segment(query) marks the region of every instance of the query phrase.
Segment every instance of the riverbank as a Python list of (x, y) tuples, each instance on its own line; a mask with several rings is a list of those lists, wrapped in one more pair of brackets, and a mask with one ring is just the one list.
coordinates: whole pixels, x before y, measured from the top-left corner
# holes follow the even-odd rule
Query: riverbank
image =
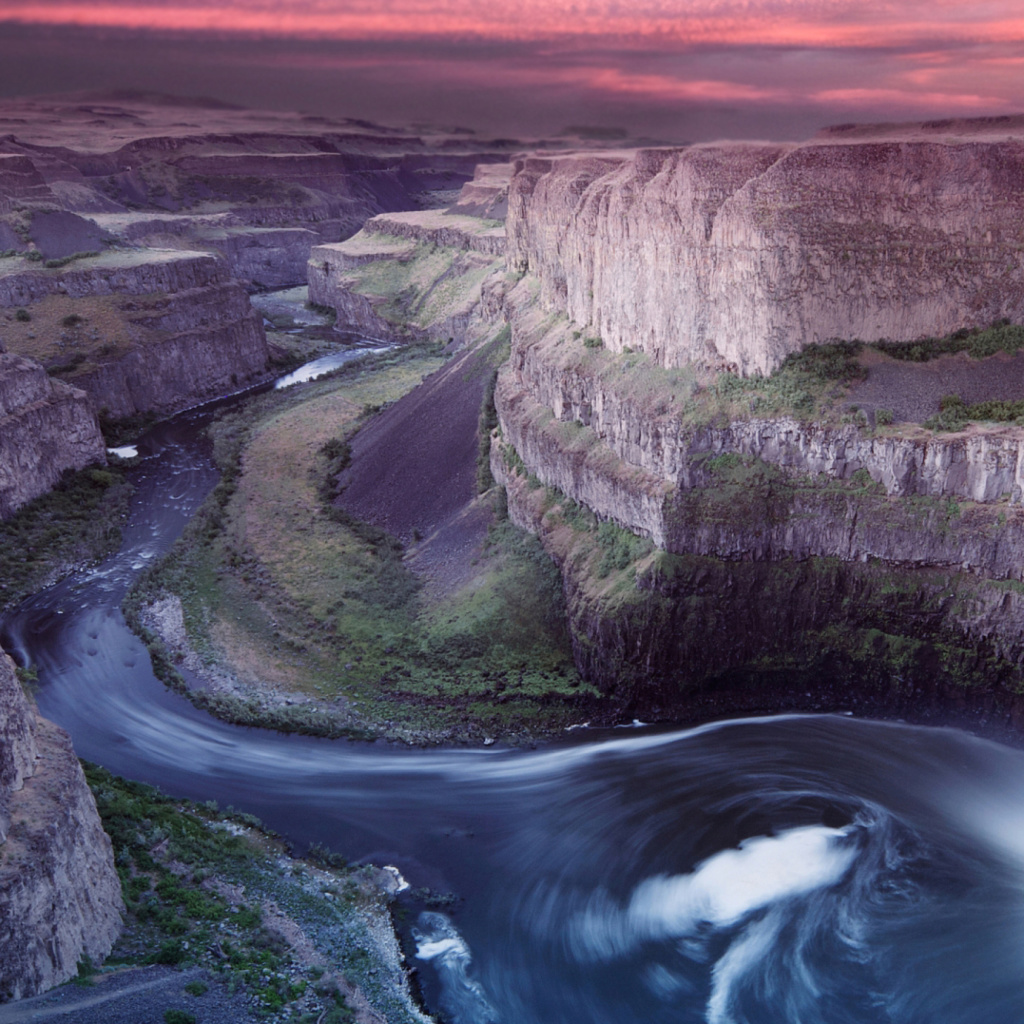
[[(124, 606), (129, 622), (144, 635), (160, 677), (199, 705), (227, 721), (318, 735), (397, 739), (409, 743), (529, 741), (587, 719), (579, 709), (596, 695), (579, 681), (572, 664), (557, 572), (534, 539), (495, 516), (496, 491), (470, 500), (464, 515), (476, 523), (458, 543), (461, 571), (451, 576), (449, 559), (428, 557), (433, 537), (414, 537), (408, 553), (397, 539), (333, 506), (334, 477), (346, 466), (356, 431), (414, 390), (427, 392), (446, 361), (434, 345), (371, 355), (325, 379), (254, 397), (209, 428), (222, 480), (164, 563), (141, 576)], [(476, 442), (470, 444), (471, 477), (475, 472)]]
[(105, 829), (111, 837), (126, 904), (125, 926), (114, 949), (103, 966), (83, 961), (76, 982), (29, 1000), (0, 1007), (0, 1024), (29, 1020), (74, 1020), (79, 1024), (102, 1024), (146, 1020), (261, 1022), (430, 1024), (411, 996), (406, 966), (392, 928), (390, 905), (399, 887), (395, 873), (369, 867), (346, 867), (342, 858), (316, 846), (302, 860), (290, 856), (283, 840), (262, 828), (251, 815), (169, 799), (154, 788), (115, 777), (100, 767), (85, 766)]

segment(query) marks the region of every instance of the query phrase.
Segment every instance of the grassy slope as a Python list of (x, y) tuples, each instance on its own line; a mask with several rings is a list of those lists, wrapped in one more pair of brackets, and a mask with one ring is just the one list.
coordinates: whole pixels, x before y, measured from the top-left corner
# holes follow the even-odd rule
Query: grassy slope
[[(220, 811), (214, 803), (198, 805), (170, 799), (149, 786), (115, 777), (101, 767), (86, 765), (86, 772), (106, 831), (110, 834), (127, 910), (125, 928), (107, 962), (108, 966), (160, 963), (183, 968), (197, 964), (211, 969), (213, 981), (247, 991), (259, 1017), (277, 1012), (296, 1022), (341, 1024), (355, 1019), (347, 998), (357, 986), (376, 1009), (395, 1022), (414, 1019), (392, 973), (376, 958), (382, 951), (373, 935), (375, 921), (390, 925), (386, 903), (369, 870), (347, 868), (341, 859), (322, 850), (311, 850), (315, 864), (284, 859), (284, 845), (249, 816)], [(295, 925), (316, 951), (301, 953), (284, 935), (295, 935)], [(202, 985), (196, 985), (194, 1009), (202, 1011)], [(82, 965), (83, 980), (88, 980), (91, 965)]]
[[(165, 587), (183, 596), (190, 637), (207, 660), (225, 665), (241, 679), (304, 695), (348, 727), (416, 739), (452, 736), (514, 735), (563, 726), (573, 719), (579, 683), (572, 665), (557, 573), (535, 540), (506, 525), (495, 532), (473, 579), (454, 594), (426, 599), (393, 543), (380, 532), (331, 513), (320, 497), (321, 482), (331, 467), (322, 447), (356, 430), (364, 410), (395, 400), (439, 364), (436, 357), (420, 357), (375, 370), (354, 371), (335, 381), (315, 383), (299, 395), (270, 396), (213, 430), (222, 454), (240, 441), (244, 450), (239, 474), (198, 519), (160, 574), (143, 582), (141, 594)], [(242, 720), (332, 732), (306, 708), (275, 719), (221, 703), (220, 712)]]
[(359, 247), (374, 245), (382, 238), (383, 258), (365, 263), (342, 273), (340, 280), (352, 291), (380, 301), (375, 309), (379, 316), (398, 326), (410, 325), (425, 330), (440, 324), (452, 315), (465, 312), (478, 296), (481, 285), (486, 278), (503, 270), (503, 259), (469, 251), (462, 251), (420, 242), (411, 248), (404, 239), (401, 246), (394, 244), (389, 236), (370, 233), (365, 241), (360, 235), (344, 244)]

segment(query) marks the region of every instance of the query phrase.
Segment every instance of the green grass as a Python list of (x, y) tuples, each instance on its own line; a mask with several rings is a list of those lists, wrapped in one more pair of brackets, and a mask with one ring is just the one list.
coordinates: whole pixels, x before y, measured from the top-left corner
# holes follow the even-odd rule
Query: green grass
[[(453, 594), (428, 592), (405, 564), (400, 543), (329, 504), (335, 475), (349, 457), (349, 440), (364, 416), (413, 387), (438, 361), (426, 358), (352, 373), (335, 381), (316, 382), (298, 395), (264, 395), (211, 429), (222, 480), (165, 563), (142, 578), (126, 604), (127, 617), (138, 627), (141, 605), (164, 590), (181, 595), (192, 645), (209, 663), (224, 664), (238, 675), (304, 696), (308, 702), (268, 709), (253, 700), (202, 694), (189, 695), (214, 712), (235, 721), (327, 735), (382, 734), (417, 740), (458, 736), (523, 736), (560, 727), (572, 720), (581, 686), (573, 667), (558, 573), (535, 539), (506, 523), (497, 526), (474, 568), (473, 578)], [(149, 636), (157, 668), (173, 683), (173, 663)]]
[(800, 352), (790, 354), (776, 371), (767, 377), (759, 376), (741, 377), (727, 373), (720, 374), (710, 390), (716, 399), (731, 406), (741, 403), (746, 404), (748, 412), (760, 416), (789, 414), (804, 418), (818, 417), (833, 409), (835, 400), (851, 384), (864, 378), (867, 374), (857, 359), (863, 346), (858, 342), (835, 342), (808, 346)]
[(450, 249), (424, 241), (416, 244), (412, 250), (370, 261), (344, 272), (342, 280), (353, 292), (380, 300), (375, 307), (377, 314), (399, 328), (411, 326), (425, 330), (439, 325), (450, 317), (467, 312), (477, 300), (483, 280), (502, 269), (503, 263), (499, 257), (489, 258), (477, 253)]
[[(314, 876), (302, 862), (282, 862), (283, 844), (252, 816), (218, 808), (214, 802), (199, 805), (170, 798), (151, 786), (119, 778), (97, 765), (83, 765), (112, 847), (126, 909), (125, 927), (106, 966), (158, 964), (182, 968), (202, 965), (231, 990), (243, 986), (257, 1009), (264, 1014), (290, 1013), (289, 1019), (344, 1019), (349, 1010), (336, 981), (339, 973), (364, 989), (383, 1011), (396, 997), (381, 990), (367, 930), (373, 918), (382, 919), (380, 894), (363, 871), (320, 860)], [(266, 922), (262, 908), (268, 899), (298, 924), (333, 970), (301, 963), (271, 922)], [(197, 979), (184, 988), (196, 1000), (210, 987)]]
[(121, 469), (92, 467), (81, 471), (67, 471), (53, 490), (22, 507), (9, 519), (0, 523), (0, 609), (11, 605), (77, 567), (98, 560), (117, 549), (132, 489)]
[(961, 429), (971, 422), (984, 422), (1013, 423), (1017, 425), (1024, 425), (1024, 401), (1002, 400), (989, 400), (969, 404), (957, 395), (946, 395), (940, 401), (940, 410), (938, 414), (928, 419), (923, 425), (927, 428), (939, 431), (953, 431)]
[(998, 321), (987, 328), (961, 329), (947, 336), (910, 342), (879, 341), (872, 346), (893, 358), (906, 361), (921, 362), (928, 361), (944, 355), (966, 352), (973, 358), (980, 359), (999, 353), (1016, 354), (1024, 345), (1024, 326), (1012, 324), (1007, 320)]

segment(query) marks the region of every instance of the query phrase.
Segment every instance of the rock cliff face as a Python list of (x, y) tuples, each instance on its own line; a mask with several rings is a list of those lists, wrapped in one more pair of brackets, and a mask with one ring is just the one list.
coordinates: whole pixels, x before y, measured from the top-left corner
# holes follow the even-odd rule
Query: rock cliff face
[[(693, 487), (701, 481), (701, 467), (708, 457), (730, 452), (754, 457), (779, 468), (790, 478), (823, 475), (835, 480), (847, 480), (863, 470), (891, 496), (951, 497), (986, 503), (1002, 500), (1018, 503), (1024, 493), (1024, 431), (1016, 427), (972, 427), (958, 434), (875, 435), (852, 425), (827, 425), (789, 417), (751, 418), (723, 424), (692, 424), (681, 417), (683, 390), (639, 361), (635, 370), (622, 369), (622, 361), (599, 353), (582, 354), (565, 336), (543, 338), (519, 330), (509, 369), (501, 384), (505, 403), (531, 401), (548, 410), (555, 420), (585, 427), (620, 460), (678, 487)], [(644, 375), (651, 381), (646, 388), (635, 386)]]
[[(28, 269), (27, 263), (0, 278), (0, 307), (20, 306), (38, 320), (37, 306), (50, 296), (61, 296), (62, 321), (55, 326), (60, 335), (46, 348), (33, 321), (9, 326), (8, 346), (32, 355), (89, 395), (93, 409), (118, 418), (142, 412), (169, 412), (240, 387), (264, 372), (269, 354), (262, 325), (243, 288), (231, 278), (225, 261), (207, 254), (152, 250), (143, 252), (113, 252), (75, 262), (60, 270)], [(97, 315), (108, 335), (92, 334), (89, 308), (79, 300), (110, 297)], [(81, 320), (81, 327), (67, 328), (68, 318)]]
[(910, 138), (830, 135), (801, 145), (703, 145), (680, 150), (645, 150), (629, 156), (518, 160), (509, 193), (509, 267), (534, 272), (542, 283), (542, 302), (598, 334), (612, 350), (641, 349), (665, 367), (692, 363), (767, 374), (789, 354), (811, 343), (837, 338), (910, 340), (1024, 315), (1024, 144), (1016, 137), (993, 138), (921, 128)]
[(500, 303), (512, 330), (512, 351), (494, 393), (501, 433), (491, 451), (491, 472), (507, 488), (510, 517), (537, 533), (562, 567), (578, 668), (628, 708), (672, 716), (779, 708), (851, 707), (870, 690), (878, 706), (908, 714), (930, 702), (1024, 723), (1024, 607), (1021, 603), (1024, 557), (1024, 428), (982, 425), (940, 435), (910, 424), (878, 432), (853, 424), (743, 411), (726, 416), (696, 398), (722, 368), (767, 374), (791, 352), (831, 338), (919, 338), (1007, 316), (1024, 320), (1024, 269), (1017, 253), (1024, 238), (1024, 147), (960, 124), (955, 132), (835, 132), (801, 146), (727, 145), (517, 161), (509, 192), (507, 266), (522, 278)]
[(92, 463), (103, 463), (106, 459), (104, 444), (94, 413), (84, 392), (49, 377), (39, 365), (16, 355), (0, 352), (0, 518), (6, 518), (22, 505), (52, 488), (66, 469), (80, 469)]
[(311, 301), (336, 309), (338, 326), (371, 338), (397, 340), (421, 337), (463, 345), (489, 300), (488, 296), (495, 280), (503, 276), (504, 231), (497, 222), (433, 211), (376, 216), (354, 237), (340, 244), (314, 247), (308, 266), (309, 294)]
[(28, 705), (15, 676), (13, 662), (0, 652), (0, 816), (4, 827), (0, 839), (0, 999), (16, 999), (33, 994), (72, 978), (83, 955), (99, 961), (108, 953), (120, 929), (123, 904), (109, 839), (103, 832), (93, 798), (66, 734), (51, 723), (37, 717)]

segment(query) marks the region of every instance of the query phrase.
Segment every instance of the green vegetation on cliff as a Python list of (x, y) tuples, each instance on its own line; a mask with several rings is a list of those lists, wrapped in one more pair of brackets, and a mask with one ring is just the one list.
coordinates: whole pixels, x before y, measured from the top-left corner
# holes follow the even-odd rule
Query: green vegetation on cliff
[[(209, 969), (208, 980), (232, 992), (240, 988), (260, 1014), (296, 1022), (341, 1024), (356, 1019), (348, 999), (358, 988), (389, 1021), (415, 1020), (397, 961), (397, 949), (381, 949), (375, 932), (391, 930), (387, 902), (372, 868), (347, 868), (341, 858), (316, 848), (305, 861), (287, 860), (283, 843), (250, 815), (169, 798), (150, 786), (122, 779), (95, 765), (84, 765), (105, 830), (111, 838), (127, 912), (125, 926), (106, 966), (160, 964), (183, 968), (198, 965)], [(203, 982), (193, 982), (185, 989), (198, 1000), (208, 991)], [(93, 966), (84, 963), (80, 972), (83, 982), (89, 982)]]
[(118, 547), (132, 489), (121, 469), (92, 467), (77, 472), (67, 471), (53, 490), (22, 507), (8, 520), (0, 522), (0, 609), (10, 606), (80, 566), (94, 562), (111, 553)]
[(928, 568), (837, 558), (771, 556), (766, 539), (774, 526), (808, 517), (857, 529), (997, 538), (1006, 514), (998, 509), (927, 498), (891, 499), (863, 473), (848, 482), (790, 478), (758, 460), (729, 453), (705, 460), (705, 484), (674, 494), (670, 528), (691, 540), (704, 531), (743, 552), (759, 541), (764, 550), (732, 559), (696, 554), (670, 554), (610, 522), (600, 522), (589, 510), (532, 477), (515, 454), (506, 447), (510, 505), (534, 524), (546, 548), (563, 568), (576, 664), (584, 678), (596, 684), (610, 699), (598, 715), (635, 713), (699, 719), (708, 715), (796, 707), (836, 708), (867, 707), (920, 716), (974, 702), (1005, 709), (1024, 691), (1019, 635), (1024, 616), (1024, 590), (1019, 583), (965, 574), (951, 567)]

